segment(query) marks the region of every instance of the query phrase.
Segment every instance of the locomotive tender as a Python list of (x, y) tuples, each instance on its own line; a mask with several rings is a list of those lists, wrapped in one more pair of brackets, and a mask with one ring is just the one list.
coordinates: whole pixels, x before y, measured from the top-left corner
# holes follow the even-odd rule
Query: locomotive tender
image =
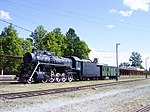
[(29, 52), (25, 53), (23, 57), (23, 63), (20, 70), (19, 77), (19, 81), (22, 82), (31, 83), (32, 81), (37, 82), (61, 82), (59, 81), (64, 82), (68, 81), (70, 82), (74, 80), (78, 80), (97, 79), (105, 79), (105, 77), (109, 77), (110, 79), (115, 78), (116, 78), (117, 75), (119, 75), (119, 70), (117, 69), (119, 68), (100, 65), (99, 65), (95, 62), (90, 61), (92, 60), (81, 59), (77, 58), (79, 57), (71, 56), (65, 57), (57, 56), (52, 52), (45, 51), (33, 49), (31, 53)]

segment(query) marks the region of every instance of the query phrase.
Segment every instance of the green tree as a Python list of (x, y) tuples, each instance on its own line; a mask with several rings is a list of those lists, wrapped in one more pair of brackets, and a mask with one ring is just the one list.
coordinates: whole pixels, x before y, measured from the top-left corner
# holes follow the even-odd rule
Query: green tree
[(55, 34), (56, 33), (50, 32), (45, 36), (44, 40), (43, 38), (43, 43), (45, 50), (49, 51), (54, 52), (57, 54), (55, 55), (60, 55), (61, 54), (59, 48)]
[(2, 46), (2, 39), (0, 37), (0, 54), (4, 54), (4, 52)]
[(129, 62), (124, 62), (120, 64), (119, 67), (129, 67), (130, 66)]
[(141, 65), (143, 61), (141, 59), (142, 55), (141, 57), (140, 53), (136, 52), (132, 52), (132, 54), (129, 59), (130, 63), (131, 61), (131, 66), (138, 67), (142, 68), (142, 65)]
[(42, 43), (45, 49), (45, 50), (53, 52), (57, 53), (55, 54), (59, 56), (64, 56), (64, 52), (66, 49), (67, 48), (65, 43), (66, 41), (66, 36), (65, 36), (61, 33), (61, 29), (59, 28), (55, 28), (53, 31), (48, 33), (43, 40), (43, 43)]
[(66, 56), (65, 55), (64, 53), (67, 47), (66, 43), (67, 39), (65, 35), (63, 35), (60, 28), (56, 28), (50, 33), (54, 33), (54, 34), (56, 41), (58, 49), (58, 50), (57, 54), (62, 56)]
[(4, 54), (9, 55), (18, 56), (22, 56), (22, 39), (18, 37), (18, 33), (17, 32), (12, 25), (8, 25), (10, 26), (4, 28), (4, 32), (3, 30), (0, 36), (2, 38), (0, 38), (2, 45), (1, 43), (2, 47)]
[(88, 59), (89, 57), (88, 56), (90, 51), (91, 51), (88, 47), (88, 46), (85, 42), (80, 40), (80, 37), (76, 36), (78, 35), (76, 34), (74, 29), (70, 28), (66, 34), (67, 40), (66, 42), (67, 48), (65, 51), (65, 54), (68, 55), (72, 55), (76, 56), (80, 58), (83, 58)]
[(67, 33), (66, 32), (67, 41), (66, 42), (67, 48), (65, 52), (65, 55), (69, 56), (70, 55), (74, 55), (74, 50), (75, 40), (77, 37), (76, 33), (75, 35), (75, 30), (71, 28), (70, 27)]
[(32, 37), (34, 45), (33, 46), (37, 49), (44, 50), (44, 47), (42, 43), (43, 40), (47, 34), (47, 29), (46, 31), (42, 25), (41, 25), (39, 26), (35, 29), (33, 33), (30, 34), (30, 37)]
[(82, 59), (89, 59), (89, 52), (92, 50), (89, 49), (87, 44), (83, 41), (79, 40), (79, 38), (76, 38), (75, 44), (74, 47), (74, 55)]
[(22, 40), (22, 44), (23, 54), (25, 54), (27, 52), (31, 52), (32, 50), (32, 44), (33, 44), (31, 40), (28, 38), (24, 40)]
[(66, 33), (66, 35), (63, 35), (60, 28), (56, 28), (52, 31), (48, 33), (47, 32), (44, 28), (44, 27), (40, 25), (40, 26), (36, 28), (32, 34), (30, 36), (32, 37), (34, 45), (33, 46), (38, 49), (45, 50), (56, 53), (56, 55), (63, 56), (67, 56), (72, 55), (76, 56), (80, 58), (88, 58), (88, 53), (89, 55), (90, 50), (85, 42), (80, 40), (80, 39), (76, 34), (74, 29), (70, 28)]
[[(1, 37), (0, 40), (1, 45), (0, 48), (2, 53), (6, 55), (21, 56), (23, 55), (22, 43), (22, 39), (18, 37), (18, 34), (14, 27), (11, 25), (7, 26), (9, 27), (5, 27), (0, 36)], [(4, 62), (4, 68), (5, 70), (16, 71), (18, 67), (20, 64), (20, 62), (19, 62), (14, 59), (5, 59)]]
[[(2, 47), (2, 40), (0, 38), (0, 54), (4, 54), (3, 48)], [(3, 68), (3, 60), (1, 56), (0, 59), (0, 72)]]
[(56, 33), (57, 34), (62, 34), (61, 29), (59, 28), (55, 28), (52, 32)]

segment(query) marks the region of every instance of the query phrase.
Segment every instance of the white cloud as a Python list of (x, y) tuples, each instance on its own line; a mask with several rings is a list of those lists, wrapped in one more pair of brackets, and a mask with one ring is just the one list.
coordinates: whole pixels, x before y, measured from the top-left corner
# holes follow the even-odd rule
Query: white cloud
[(131, 16), (133, 11), (132, 10), (130, 11), (119, 11), (119, 14), (122, 16), (126, 17), (130, 17)]
[(132, 10), (141, 10), (147, 12), (149, 11), (150, 4), (150, 0), (124, 0), (123, 3), (124, 5), (128, 7)]
[(141, 10), (142, 11), (148, 12), (150, 9), (150, 0), (123, 0), (124, 7), (125, 6), (126, 6), (130, 8), (130, 10), (122, 10), (118, 11), (115, 9), (113, 9), (109, 10), (109, 14), (118, 14), (124, 17), (130, 17), (133, 13), (133, 11)]
[(133, 11), (132, 10), (128, 11), (127, 10), (125, 11), (118, 11), (114, 9), (110, 9), (112, 10), (109, 10), (109, 14), (118, 14), (124, 17), (130, 17), (131, 16)]
[(106, 27), (110, 29), (114, 28), (114, 25), (110, 24), (106, 25)]
[(9, 12), (8, 12), (1, 10), (0, 11), (0, 19), (4, 19), (9, 20), (11, 19)]
[(112, 9), (108, 11), (110, 12), (108, 13), (112, 14), (117, 13), (117, 10), (113, 9)]

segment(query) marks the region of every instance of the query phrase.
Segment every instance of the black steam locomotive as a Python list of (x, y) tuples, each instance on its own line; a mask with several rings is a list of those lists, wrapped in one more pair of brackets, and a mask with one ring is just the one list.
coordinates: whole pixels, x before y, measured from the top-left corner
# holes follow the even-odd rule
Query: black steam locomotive
[(22, 82), (26, 82), (31, 83), (32, 81), (37, 82), (61, 82), (69, 81), (70, 82), (73, 80), (77, 80), (96, 79), (103, 79), (108, 76), (110, 77), (108, 78), (116, 78), (116, 76), (118, 73), (117, 69), (113, 67), (113, 74), (105, 67), (100, 65), (97, 65), (97, 63), (90, 60), (83, 59), (79, 59), (79, 58), (74, 56), (70, 56), (66, 57), (56, 56), (54, 52), (43, 51), (34, 49), (31, 53), (29, 52), (25, 53), (23, 58), (23, 62), (19, 75), (19, 81)]

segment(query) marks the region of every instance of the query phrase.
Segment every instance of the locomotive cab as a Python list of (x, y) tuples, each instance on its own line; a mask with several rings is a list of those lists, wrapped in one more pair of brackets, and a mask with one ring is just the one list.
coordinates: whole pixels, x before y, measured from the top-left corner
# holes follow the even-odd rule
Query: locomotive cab
[(77, 79), (82, 80), (81, 71), (81, 59), (77, 58), (79, 57), (73, 56), (68, 56), (70, 57), (66, 57), (72, 60), (72, 68), (74, 72), (74, 79)]

